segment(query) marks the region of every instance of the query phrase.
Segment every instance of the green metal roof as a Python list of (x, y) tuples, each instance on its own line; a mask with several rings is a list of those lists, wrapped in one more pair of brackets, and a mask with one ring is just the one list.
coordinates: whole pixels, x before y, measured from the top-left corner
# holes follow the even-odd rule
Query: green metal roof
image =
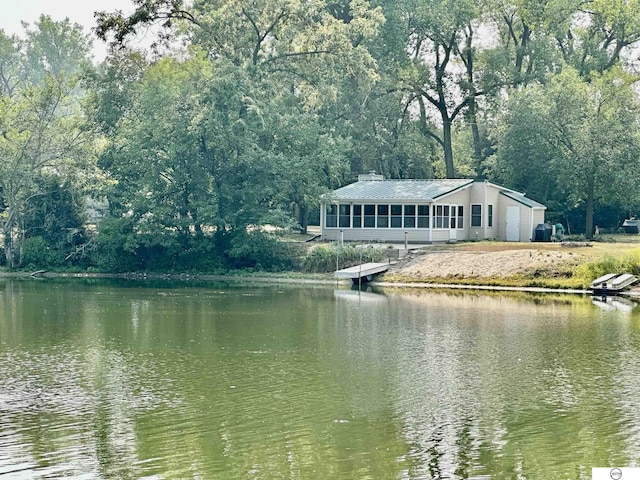
[(504, 191), (500, 191), (500, 194), (505, 196), (526, 206), (532, 208), (541, 208), (546, 209), (546, 206), (542, 204), (524, 196), (524, 194), (519, 194), (512, 192), (502, 190)]
[(427, 180), (411, 179), (399, 180), (375, 180), (359, 181), (340, 188), (328, 195), (324, 196), (324, 200), (343, 201), (372, 200), (419, 200), (430, 201), (464, 187), (473, 183), (472, 179), (431, 179)]

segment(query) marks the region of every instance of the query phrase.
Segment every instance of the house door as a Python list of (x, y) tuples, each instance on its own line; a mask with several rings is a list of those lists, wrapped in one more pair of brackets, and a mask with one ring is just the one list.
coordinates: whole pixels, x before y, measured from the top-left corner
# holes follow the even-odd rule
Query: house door
[(457, 205), (450, 205), (449, 208), (449, 241), (457, 241)]
[(516, 241), (516, 242), (520, 240), (520, 206), (507, 206), (506, 217), (506, 241)]

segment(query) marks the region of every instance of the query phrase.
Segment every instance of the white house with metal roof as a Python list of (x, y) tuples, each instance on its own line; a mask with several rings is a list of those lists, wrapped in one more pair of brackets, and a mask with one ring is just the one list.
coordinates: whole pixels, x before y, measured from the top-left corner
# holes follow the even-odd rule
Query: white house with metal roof
[(358, 181), (323, 196), (321, 200), (321, 236), (323, 240), (337, 241), (402, 242), (406, 241), (416, 243), (490, 239), (519, 242), (528, 242), (534, 239), (536, 226), (544, 222), (545, 206), (528, 198), (522, 193), (485, 181), (476, 181), (469, 179), (423, 179), (385, 180), (383, 176), (371, 173), (358, 176)]

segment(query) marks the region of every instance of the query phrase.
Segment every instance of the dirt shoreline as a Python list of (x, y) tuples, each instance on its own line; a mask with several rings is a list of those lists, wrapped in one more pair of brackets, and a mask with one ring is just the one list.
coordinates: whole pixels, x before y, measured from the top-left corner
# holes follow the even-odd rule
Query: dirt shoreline
[(576, 264), (576, 257), (573, 252), (527, 249), (517, 250), (485, 251), (475, 251), (431, 252), (427, 251), (412, 255), (404, 262), (400, 262), (392, 268), (391, 273), (417, 278), (444, 278), (448, 277), (481, 279), (486, 278), (505, 278), (517, 275), (528, 275), (537, 273), (547, 272), (551, 274), (569, 266)]

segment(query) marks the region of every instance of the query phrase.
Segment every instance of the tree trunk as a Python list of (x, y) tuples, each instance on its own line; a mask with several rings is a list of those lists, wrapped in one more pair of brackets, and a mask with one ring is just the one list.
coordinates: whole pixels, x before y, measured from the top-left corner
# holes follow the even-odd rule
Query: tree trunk
[(475, 97), (472, 97), (469, 103), (468, 112), (468, 116), (471, 126), (473, 142), (474, 156), (473, 154), (474, 163), (474, 167), (477, 179), (484, 179), (482, 168), (482, 142), (477, 121), (477, 117)]
[(4, 231), (4, 253), (6, 261), (6, 265), (11, 269), (14, 268), (15, 258), (13, 247), (13, 244), (10, 233)]
[(298, 221), (300, 225), (301, 229), (301, 234), (307, 234), (308, 220), (309, 214), (307, 206), (302, 204), (299, 204), (298, 217)]
[(593, 189), (589, 192), (586, 204), (586, 210), (585, 233), (585, 237), (590, 241), (593, 237), (593, 231), (594, 227), (593, 225), (594, 203), (594, 199), (593, 190)]
[(449, 118), (443, 118), (443, 147), (445, 164), (446, 174), (446, 178), (456, 178), (456, 174), (453, 161), (452, 138), (451, 129), (452, 123)]
[(14, 228), (16, 221), (17, 212), (13, 202), (14, 196), (7, 196), (9, 205), (7, 211), (8, 214), (4, 224), (2, 226), (2, 233), (4, 242), (4, 250), (6, 262), (6, 265), (11, 269), (15, 268), (17, 264), (16, 259), (16, 251), (14, 237)]

